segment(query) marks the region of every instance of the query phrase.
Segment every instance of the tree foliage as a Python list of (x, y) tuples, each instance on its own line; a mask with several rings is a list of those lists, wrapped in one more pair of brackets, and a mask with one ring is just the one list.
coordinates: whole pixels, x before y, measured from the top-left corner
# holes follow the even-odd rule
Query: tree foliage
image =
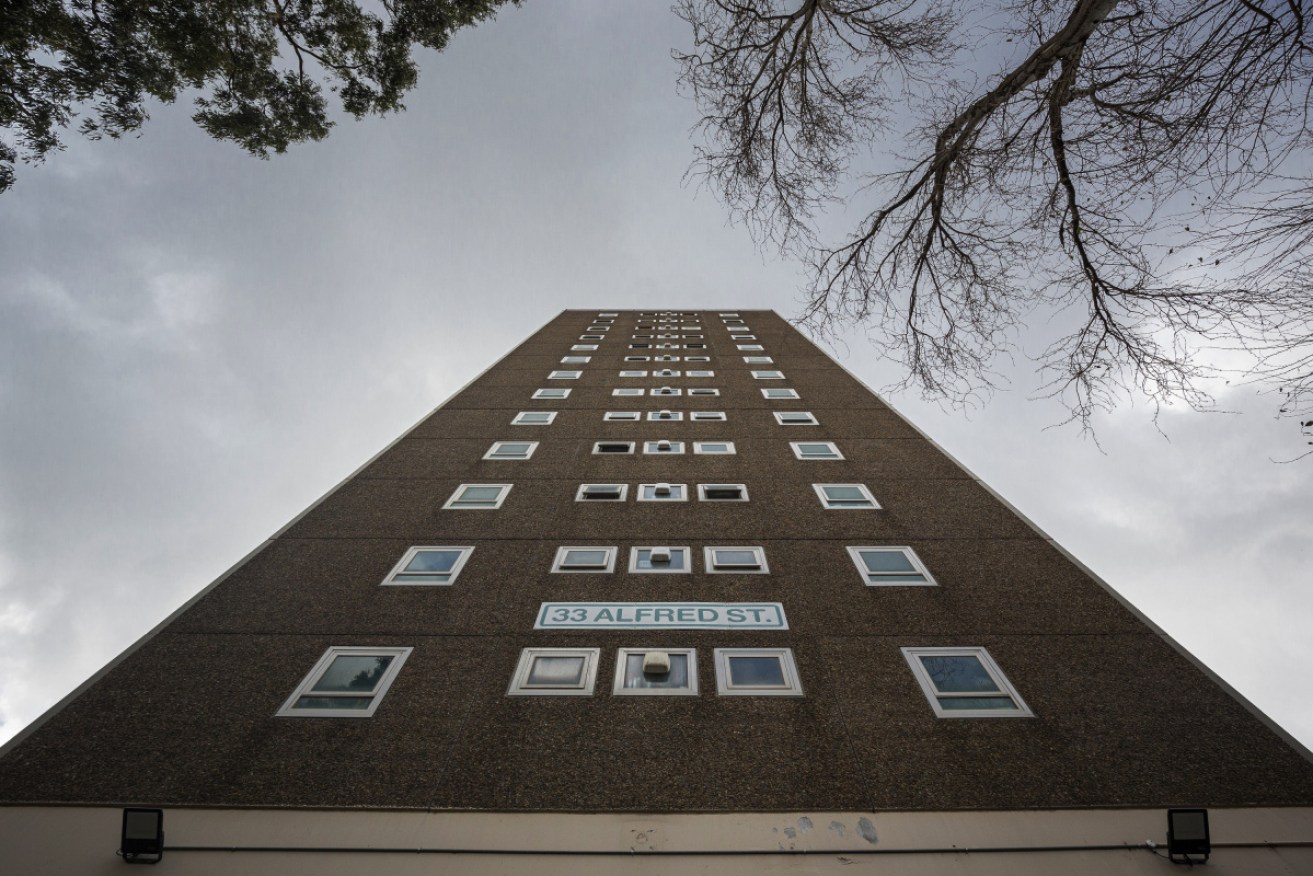
[[(1284, 414), (1297, 416), (1313, 407), (1313, 206), (1309, 154), (1313, 57), (1303, 0), (1019, 0), (997, 7), (952, 7), (949, 0), (683, 0), (676, 10), (694, 26), (695, 49), (677, 57), (701, 110), (706, 141), (696, 168), (734, 210), (767, 238), (806, 258), (813, 271), (804, 321), (822, 332), (855, 322), (872, 324), (915, 382), (929, 393), (961, 398), (990, 383), (995, 357), (1017, 349), (1023, 325), (1041, 315), (1064, 328), (1035, 354), (1048, 386), (1083, 424), (1131, 387), (1154, 401), (1207, 405), (1206, 378), (1229, 365), (1282, 386)], [(917, 120), (895, 151), (902, 166), (869, 180), (853, 199), (873, 203), (845, 240), (826, 245), (810, 218), (842, 181), (854, 148), (875, 142), (872, 110), (888, 107), (891, 89), (901, 84), (916, 95), (903, 106)], [(820, 89), (842, 97), (803, 100)]]
[(383, 0), (375, 9), (347, 0), (0, 0), (0, 192), (12, 185), (16, 161), (37, 162), (60, 148), (63, 131), (73, 124), (88, 138), (117, 137), (143, 126), (151, 101), (171, 102), (185, 91), (196, 90), (194, 120), (215, 138), (231, 140), (258, 157), (283, 152), (293, 143), (324, 138), (332, 125), (326, 88), (336, 94), (343, 110), (356, 117), (402, 109), (402, 97), (416, 82), (415, 46), (441, 50), (455, 30), (492, 17), (505, 0)]

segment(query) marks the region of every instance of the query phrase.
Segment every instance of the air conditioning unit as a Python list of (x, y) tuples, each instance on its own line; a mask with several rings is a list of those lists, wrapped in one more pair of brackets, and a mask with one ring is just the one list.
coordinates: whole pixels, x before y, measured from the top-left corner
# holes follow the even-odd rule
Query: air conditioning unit
[(666, 547), (653, 547), (650, 552), (650, 562), (653, 564), (669, 564), (672, 560), (672, 552), (670, 548)]
[(670, 658), (668, 653), (659, 651), (649, 651), (644, 654), (643, 667), (643, 672), (646, 674), (664, 675), (670, 672), (671, 663)]

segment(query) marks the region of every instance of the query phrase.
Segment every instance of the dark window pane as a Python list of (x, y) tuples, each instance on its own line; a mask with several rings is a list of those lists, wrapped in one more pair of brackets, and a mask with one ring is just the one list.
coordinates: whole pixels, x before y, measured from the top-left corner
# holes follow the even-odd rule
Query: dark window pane
[(785, 687), (786, 683), (782, 664), (779, 658), (772, 656), (729, 656), (728, 661), (730, 678), (733, 686), (740, 687)]
[(938, 692), (997, 692), (999, 688), (990, 677), (977, 657), (968, 655), (936, 655), (920, 657), (921, 661)]
[(390, 656), (360, 655), (340, 655), (335, 657), (330, 665), (313, 686), (312, 692), (359, 691), (373, 692), (381, 680), (383, 675), (394, 658)]

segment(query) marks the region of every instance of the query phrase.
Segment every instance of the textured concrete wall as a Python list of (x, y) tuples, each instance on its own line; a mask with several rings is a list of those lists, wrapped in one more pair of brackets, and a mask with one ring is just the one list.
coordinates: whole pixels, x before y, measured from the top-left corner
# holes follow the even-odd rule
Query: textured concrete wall
[[(701, 322), (714, 378), (618, 378), (618, 370), (662, 367), (621, 361), (628, 351), (635, 315), (624, 312), (587, 365), (562, 365), (593, 313), (564, 312), (319, 505), (0, 760), (0, 801), (529, 810), (926, 810), (1189, 805), (1313, 805), (1313, 767), (956, 465), (773, 313), (740, 311), (775, 365), (747, 365), (714, 311)], [(533, 631), (543, 601), (778, 601), (788, 614), (788, 631)], [(938, 719), (909, 671), (901, 646), (985, 646), (1036, 715), (1027, 719)], [(399, 645), (415, 649), (373, 718), (277, 718), (274, 714), (328, 646)], [(614, 697), (610, 692), (617, 647), (697, 647), (699, 697)], [(717, 697), (712, 648), (737, 646), (792, 647), (805, 697)], [(590, 697), (506, 697), (522, 647), (601, 647), (596, 693)], [(475, 545), (465, 569), (451, 587), (380, 587), (380, 581), (410, 545)], [(845, 545), (913, 545), (940, 587), (866, 587)], [(744, 504), (634, 502), (634, 484), (745, 482), (752, 500)], [(734, 456), (594, 456), (594, 440), (734, 440)], [(703, 545), (763, 545), (771, 575), (707, 575), (701, 570)], [(688, 575), (627, 575), (631, 545), (692, 546), (696, 572)], [(550, 574), (558, 545), (617, 546), (618, 572), (600, 575)], [(440, 507), (462, 482), (515, 484), (502, 509), (452, 512)], [(824, 511), (811, 484), (865, 482), (883, 509)], [(603, 410), (727, 411), (728, 422), (602, 422)], [(720, 397), (612, 397), (620, 386), (718, 386)], [(576, 503), (573, 493), (584, 482), (628, 482), (626, 503)], [(541, 442), (530, 461), (483, 461), (490, 443), (510, 438)], [(842, 461), (796, 461), (787, 443), (832, 439), (848, 458)], [(550, 427), (511, 426), (521, 410), (558, 410)], [(819, 427), (781, 427), (771, 412), (814, 412)], [(801, 401), (767, 401), (760, 389), (797, 388)], [(571, 388), (566, 400), (530, 400), (535, 388)], [(582, 380), (546, 380), (555, 368), (583, 369)], [(784, 381), (754, 381), (753, 368), (782, 369)]]

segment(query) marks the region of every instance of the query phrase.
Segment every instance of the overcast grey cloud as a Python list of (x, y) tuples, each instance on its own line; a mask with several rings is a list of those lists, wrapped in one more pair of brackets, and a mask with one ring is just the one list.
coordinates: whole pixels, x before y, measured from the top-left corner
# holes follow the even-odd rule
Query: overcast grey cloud
[[(160, 108), (140, 140), (72, 145), (43, 168), (27, 171), (0, 203), (0, 737), (11, 736), (456, 389), (561, 309), (576, 307), (754, 307), (796, 313), (800, 271), (761, 255), (712, 198), (683, 183), (695, 109), (676, 94), (669, 48), (688, 39), (681, 23), (660, 4), (532, 3), (455, 38), (443, 55), (429, 55), (408, 112), (391, 119), (341, 123), (328, 140), (263, 163), (194, 129), (185, 106)], [(1144, 408), (1126, 408), (1100, 423), (1101, 450), (1072, 429), (1043, 430), (1063, 412), (1026, 399), (1024, 370), (1016, 389), (976, 412), (946, 411), (911, 396), (891, 399), (907, 416), (1301, 740), (1313, 744), (1313, 706), (1291, 692), (1291, 668), (1313, 664), (1309, 638), (1313, 466), (1270, 463), (1291, 448), (1289, 426), (1271, 421), (1269, 402), (1237, 388), (1221, 398), (1240, 415), (1164, 412), (1159, 435)], [(877, 388), (899, 376), (857, 332), (832, 349), (846, 367)]]

